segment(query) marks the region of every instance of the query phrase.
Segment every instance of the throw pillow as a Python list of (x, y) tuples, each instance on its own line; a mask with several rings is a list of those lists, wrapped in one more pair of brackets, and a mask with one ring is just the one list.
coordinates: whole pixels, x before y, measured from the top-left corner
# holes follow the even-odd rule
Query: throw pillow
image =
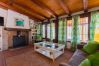
[(81, 62), (79, 66), (91, 66), (91, 64), (89, 60), (87, 59), (85, 59), (85, 60)]
[(83, 48), (83, 50), (89, 54), (95, 53), (99, 46), (99, 43), (95, 41), (89, 41)]

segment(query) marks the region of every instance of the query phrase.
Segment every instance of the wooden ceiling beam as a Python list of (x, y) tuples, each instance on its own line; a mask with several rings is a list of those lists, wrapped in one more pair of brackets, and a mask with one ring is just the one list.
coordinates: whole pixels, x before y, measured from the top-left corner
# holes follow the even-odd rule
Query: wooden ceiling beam
[(26, 13), (34, 17), (35, 18), (39, 19), (40, 21), (44, 20), (40, 17), (36, 16), (30, 12), (19, 6), (15, 4), (14, 5), (14, 6), (20, 8), (17, 10), (22, 10), (23, 13)]
[(68, 8), (64, 2), (63, 0), (58, 0), (59, 3), (65, 12), (66, 14), (70, 15), (70, 12)]
[(33, 15), (36, 15), (42, 18), (45, 18), (42, 16), (37, 14), (30, 11), (27, 10), (29, 10), (27, 6), (21, 4), (16, 2), (13, 0), (9, 0), (9, 4), (13, 6), (14, 5), (19, 7), (23, 10)]
[(27, 6), (16, 2), (14, 0), (10, 0), (11, 3), (13, 4), (13, 3), (22, 7), (27, 10), (29, 10), (29, 11), (38, 15), (47, 19), (49, 18), (44, 15), (36, 11), (30, 7)]
[(2, 2), (0, 2), (0, 6), (1, 6), (8, 9), (9, 7), (9, 6)]
[(57, 15), (54, 11), (44, 4), (44, 3), (37, 0), (30, 0), (34, 3), (32, 4), (36, 4), (36, 5), (44, 10), (49, 14), (54, 17), (58, 16)]
[(88, 10), (88, 0), (83, 0), (84, 11), (87, 12)]
[(1, 6), (7, 9), (11, 9), (15, 11), (28, 16), (32, 19), (38, 21), (42, 21), (42, 20), (35, 17), (27, 13), (23, 12), (20, 10), (13, 8), (7, 4), (3, 3), (5, 2), (0, 2), (0, 6)]

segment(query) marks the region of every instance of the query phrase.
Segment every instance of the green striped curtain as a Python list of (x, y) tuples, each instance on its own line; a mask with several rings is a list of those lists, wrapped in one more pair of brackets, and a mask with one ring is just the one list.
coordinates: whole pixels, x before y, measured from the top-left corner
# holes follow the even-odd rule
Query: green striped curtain
[(66, 34), (67, 36), (66, 32), (67, 34), (66, 30), (67, 32), (66, 26), (67, 22), (66, 24), (66, 19), (60, 19), (59, 21), (58, 34), (58, 43), (62, 43), (66, 44)]
[(97, 25), (95, 25), (98, 19), (99, 19), (98, 15), (98, 11), (93, 11), (92, 13), (91, 11), (91, 16), (90, 29), (90, 40), (94, 40), (95, 27)]
[(78, 24), (80, 20), (78, 19), (80, 19), (79, 15), (76, 15), (72, 17), (73, 24), (72, 33), (71, 48), (73, 51), (76, 49), (77, 43), (78, 45), (80, 41), (79, 38), (80, 40), (79, 35), (80, 37), (79, 33), (79, 29)]
[(52, 43), (54, 38), (55, 40), (55, 24), (52, 19), (51, 21), (50, 19), (50, 40)]
[(63, 34), (64, 32), (63, 36), (64, 34), (63, 39), (63, 40), (66, 47), (67, 35), (67, 19), (64, 19), (63, 22), (63, 27), (64, 25), (63, 30)]
[(58, 43), (63, 43), (63, 37), (64, 35), (63, 28), (64, 30), (63, 25), (64, 24), (62, 19), (60, 19), (58, 23), (59, 24), (58, 31)]
[(42, 40), (43, 37), (43, 26), (41, 22), (40, 27), (40, 34)]
[(50, 39), (52, 43), (53, 40), (53, 21), (51, 19), (50, 24)]

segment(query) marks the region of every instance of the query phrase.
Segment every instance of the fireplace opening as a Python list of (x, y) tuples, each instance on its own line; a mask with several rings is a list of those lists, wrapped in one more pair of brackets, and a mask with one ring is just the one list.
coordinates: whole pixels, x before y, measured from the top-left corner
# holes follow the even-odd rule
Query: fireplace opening
[(21, 31), (17, 31), (16, 33), (17, 34), (13, 36), (13, 48), (22, 47), (22, 46), (26, 46), (27, 44), (26, 36), (22, 34), (22, 32)]

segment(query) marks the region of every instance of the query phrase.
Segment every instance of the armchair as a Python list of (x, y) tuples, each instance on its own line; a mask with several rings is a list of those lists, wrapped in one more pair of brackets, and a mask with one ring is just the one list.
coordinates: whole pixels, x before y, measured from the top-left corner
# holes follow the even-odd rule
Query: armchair
[(96, 52), (96, 53), (89, 55), (87, 59), (83, 60), (79, 66), (99, 66), (99, 52)]
[[(81, 63), (82, 62), (82, 64), (86, 61), (86, 62), (89, 62), (88, 64), (89, 64), (89, 66), (90, 66), (90, 61), (89, 61), (90, 59), (88, 59), (86, 60), (86, 59), (89, 55), (96, 53), (97, 49), (99, 48), (99, 43), (94, 41), (89, 41), (86, 45), (84, 45), (83, 49), (80, 50), (80, 49), (77, 49), (71, 58), (68, 63), (61, 63), (59, 66), (79, 66)], [(85, 66), (85, 65), (82, 65), (82, 66)], [(86, 66), (88, 66), (88, 65), (86, 65)], [(87, 63), (84, 63), (87, 64)], [(99, 55), (98, 56), (99, 56)], [(82, 61), (83, 61), (83, 62)], [(99, 66), (99, 65), (98, 65)]]

